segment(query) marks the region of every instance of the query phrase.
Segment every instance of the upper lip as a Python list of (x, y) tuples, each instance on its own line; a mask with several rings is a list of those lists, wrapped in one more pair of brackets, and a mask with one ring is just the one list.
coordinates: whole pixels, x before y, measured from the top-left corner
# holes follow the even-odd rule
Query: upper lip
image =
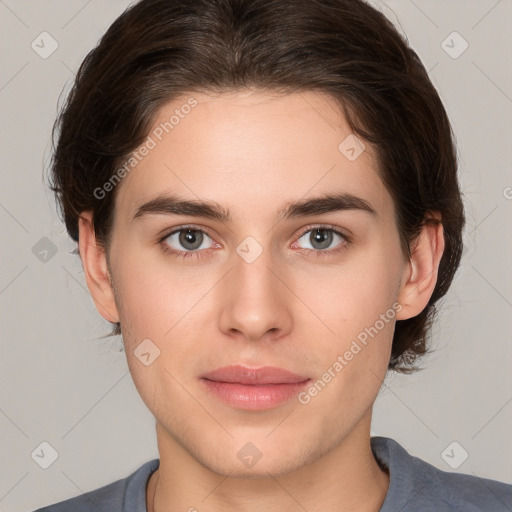
[(297, 383), (307, 381), (308, 377), (299, 375), (285, 369), (271, 366), (256, 368), (252, 368), (240, 365), (232, 365), (218, 368), (201, 376), (202, 378), (219, 382), (238, 383), (247, 385), (268, 384)]

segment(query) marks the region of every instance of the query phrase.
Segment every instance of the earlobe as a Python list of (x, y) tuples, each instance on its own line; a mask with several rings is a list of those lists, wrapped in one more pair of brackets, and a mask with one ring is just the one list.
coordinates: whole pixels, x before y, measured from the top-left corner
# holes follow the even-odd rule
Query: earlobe
[(119, 316), (115, 300), (112, 283), (108, 268), (105, 250), (97, 243), (92, 220), (92, 212), (88, 211), (81, 212), (78, 222), (79, 226), (79, 252), (87, 285), (98, 312), (107, 320), (113, 323), (119, 322)]
[(398, 321), (414, 317), (421, 313), (428, 303), (437, 283), (439, 265), (444, 249), (444, 232), (440, 216), (437, 212), (431, 214), (431, 218), (424, 223), (422, 230), (411, 251), (411, 256), (404, 274), (397, 301), (403, 306), (396, 317)]

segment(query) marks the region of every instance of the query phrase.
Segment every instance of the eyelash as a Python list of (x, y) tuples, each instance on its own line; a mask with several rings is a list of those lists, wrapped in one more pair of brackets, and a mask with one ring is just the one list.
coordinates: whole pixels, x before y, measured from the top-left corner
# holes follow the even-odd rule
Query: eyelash
[[(178, 251), (171, 248), (165, 241), (172, 235), (188, 229), (206, 234), (208, 237), (212, 238), (208, 233), (208, 232), (193, 225), (185, 225), (168, 233), (159, 240), (159, 244), (160, 244), (164, 253), (169, 254), (178, 258), (202, 258), (205, 250), (183, 251)], [(314, 225), (312, 226), (308, 226), (300, 235), (298, 239), (302, 238), (308, 232), (316, 230), (330, 231), (341, 237), (343, 239), (341, 243), (337, 248), (324, 250), (302, 249), (306, 251), (311, 251), (315, 253), (315, 257), (325, 257), (344, 250), (352, 243), (348, 236), (341, 232), (333, 226), (329, 225)]]

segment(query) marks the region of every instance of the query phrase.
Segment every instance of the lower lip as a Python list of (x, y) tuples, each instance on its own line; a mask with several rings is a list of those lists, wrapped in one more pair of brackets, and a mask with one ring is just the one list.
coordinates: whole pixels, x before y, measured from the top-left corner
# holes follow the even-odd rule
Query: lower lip
[(297, 383), (270, 384), (260, 385), (245, 385), (238, 383), (231, 383), (214, 381), (206, 379), (201, 379), (209, 391), (228, 404), (238, 408), (250, 410), (260, 410), (269, 409), (290, 400), (294, 397), (309, 383), (310, 379)]

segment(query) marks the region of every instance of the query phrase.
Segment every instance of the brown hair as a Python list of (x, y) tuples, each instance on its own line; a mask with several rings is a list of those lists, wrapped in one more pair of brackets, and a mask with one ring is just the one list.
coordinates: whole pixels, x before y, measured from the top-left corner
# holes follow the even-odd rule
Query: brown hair
[[(416, 357), (427, 352), (427, 336), (436, 312), (435, 303), (446, 294), (459, 264), (462, 251), (463, 206), (457, 178), (457, 156), (451, 127), (441, 100), (417, 55), (384, 15), (361, 0), (141, 0), (117, 18), (80, 66), (72, 89), (54, 125), (54, 147), (51, 164), (51, 189), (56, 193), (60, 211), (70, 236), (78, 242), (78, 217), (84, 210), (92, 210), (96, 238), (108, 253), (117, 187), (99, 200), (93, 192), (110, 180), (118, 167), (146, 138), (160, 107), (177, 96), (196, 91), (217, 93), (251, 87), (285, 93), (310, 90), (329, 94), (340, 105), (353, 131), (374, 146), (380, 166), (378, 171), (395, 202), (396, 220), (404, 253), (410, 256), (410, 248), (432, 211), (440, 211), (445, 237), (445, 249), (440, 264), (437, 284), (426, 308), (416, 317), (396, 322), (389, 369), (406, 373), (413, 371)], [(121, 333), (120, 325), (116, 324), (112, 335)]]

